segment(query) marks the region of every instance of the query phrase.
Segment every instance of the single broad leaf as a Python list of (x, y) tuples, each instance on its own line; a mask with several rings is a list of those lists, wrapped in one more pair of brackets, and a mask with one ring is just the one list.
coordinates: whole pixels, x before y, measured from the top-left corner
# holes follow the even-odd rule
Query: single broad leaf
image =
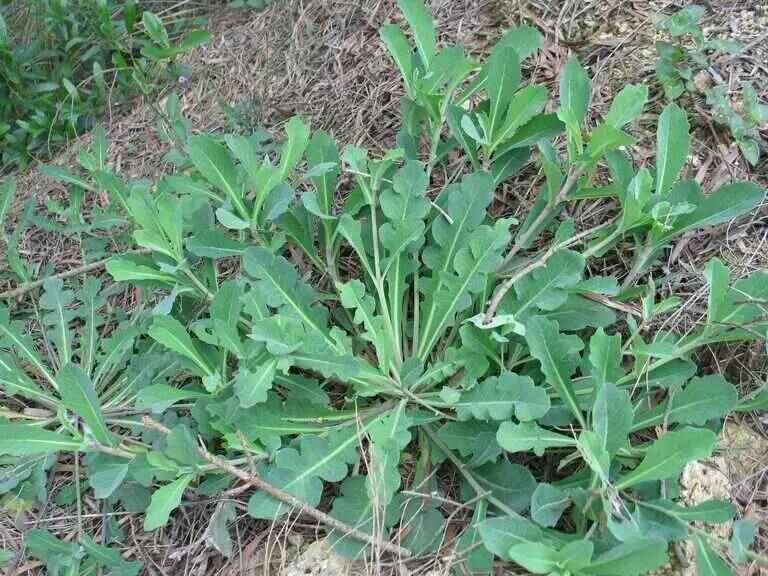
[(89, 485), (93, 488), (95, 497), (99, 499), (109, 498), (119, 487), (125, 479), (128, 473), (131, 461), (126, 459), (102, 454), (97, 454), (88, 464), (88, 479)]
[(411, 29), (414, 41), (424, 69), (428, 70), (436, 51), (435, 29), (432, 17), (422, 0), (398, 0), (397, 4), (403, 14)]
[(481, 500), (475, 506), (471, 522), (464, 530), (461, 535), (457, 540), (454, 549), (457, 555), (461, 555), (463, 559), (459, 570), (454, 570), (454, 574), (462, 574), (461, 568), (466, 569), (469, 573), (484, 574), (490, 574), (493, 566), (493, 554), (482, 545), (482, 539), (479, 531), (477, 528), (481, 522), (485, 521), (487, 513), (487, 504), (485, 500)]
[[(334, 196), (339, 175), (339, 166), (340, 160), (339, 153), (336, 143), (327, 133), (321, 131), (314, 133), (307, 148), (307, 158), (310, 171), (324, 165), (329, 167), (321, 173), (311, 178), (315, 188), (317, 205), (319, 210), (326, 218), (334, 216)], [(332, 224), (327, 222), (321, 222), (324, 232), (323, 246), (327, 246), (331, 240)]]
[(636, 576), (644, 574), (669, 562), (667, 551), (668, 545), (664, 540), (653, 538), (646, 538), (630, 541), (617, 545), (593, 559), (589, 566), (582, 568), (584, 574), (600, 576)]
[(22, 424), (0, 424), (0, 455), (23, 456), (35, 454), (52, 454), (60, 451), (69, 452), (79, 451), (82, 446), (82, 442), (66, 434), (46, 430), (39, 427)]
[(626, 489), (639, 483), (670, 478), (680, 473), (687, 463), (692, 461), (704, 459), (712, 455), (717, 437), (711, 430), (687, 427), (680, 430), (668, 432), (649, 446), (641, 463), (632, 471), (620, 478), (616, 484), (616, 489)]
[(236, 209), (240, 218), (246, 218), (248, 214), (243, 201), (243, 192), (238, 179), (238, 173), (234, 163), (228, 152), (226, 147), (216, 141), (210, 135), (200, 134), (189, 137), (187, 144), (186, 151), (195, 167), (205, 179), (225, 194)]
[(509, 551), (512, 546), (519, 544), (541, 542), (544, 538), (542, 529), (529, 520), (516, 514), (488, 519), (477, 524), (477, 528), (481, 536), (484, 546), (495, 555), (505, 560), (509, 559)]
[(508, 550), (507, 555), (511, 561), (521, 566), (527, 571), (534, 574), (548, 574), (554, 572), (558, 567), (558, 554), (556, 549), (548, 545), (541, 542), (528, 542), (530, 543), (515, 544)]
[(563, 402), (571, 411), (581, 426), (586, 429), (586, 423), (571, 382), (571, 376), (577, 367), (572, 353), (562, 334), (560, 334), (557, 322), (540, 317), (532, 317), (526, 327), (526, 339), (531, 351), (531, 355), (541, 363), (541, 368), (548, 382), (554, 389)]
[(758, 527), (757, 523), (752, 520), (741, 519), (734, 522), (729, 549), (732, 559), (738, 564), (745, 564), (750, 558), (748, 553), (750, 548), (753, 546)]
[(574, 438), (553, 432), (539, 426), (534, 422), (529, 422), (518, 424), (508, 421), (501, 424), (497, 432), (497, 441), (502, 448), (510, 453), (532, 451), (538, 456), (542, 456), (546, 449), (551, 448), (573, 447), (578, 443)]
[(526, 25), (519, 25), (508, 29), (497, 43), (512, 48), (517, 52), (521, 60), (526, 58), (533, 54), (540, 47), (542, 40), (541, 32), (537, 28)]
[(391, 503), (401, 485), (401, 477), (399, 469), (401, 454), (412, 438), (410, 430), (414, 423), (412, 417), (405, 410), (405, 403), (400, 403), (396, 408), (374, 420), (368, 429), (370, 439), (368, 472), (367, 483), (369, 496), (374, 503), (376, 510), (383, 511)]
[(206, 542), (226, 558), (231, 558), (233, 551), (233, 543), (229, 531), (229, 525), (235, 521), (236, 517), (236, 512), (234, 503), (227, 501), (218, 504), (210, 520), (205, 532), (205, 538)]
[(632, 428), (634, 416), (634, 409), (628, 393), (609, 381), (601, 385), (595, 397), (592, 416), (592, 428), (600, 439), (601, 445), (609, 455), (614, 455), (622, 448), (627, 447), (629, 434)]
[(139, 561), (127, 561), (123, 559), (119, 548), (96, 544), (91, 537), (85, 535), (81, 535), (79, 543), (83, 550), (87, 555), (88, 561), (93, 563), (102, 568), (107, 568), (111, 576), (138, 576), (143, 567), (143, 562)]
[(184, 492), (195, 476), (191, 474), (186, 474), (167, 484), (156, 490), (152, 495), (150, 504), (146, 512), (143, 527), (144, 531), (151, 531), (165, 525), (168, 521), (170, 515), (180, 504)]
[(539, 483), (532, 495), (530, 507), (531, 513), (531, 518), (539, 525), (545, 527), (554, 527), (559, 520), (563, 512), (570, 506), (571, 502), (570, 498), (564, 491), (557, 487), (547, 483)]
[(606, 123), (618, 129), (638, 118), (641, 114), (648, 99), (648, 87), (644, 84), (639, 85), (633, 84), (628, 84), (622, 88), (614, 98), (608, 113), (605, 118)]
[(170, 48), (170, 41), (166, 30), (160, 18), (150, 11), (144, 11), (142, 15), (142, 22), (145, 31), (152, 41), (162, 47), (166, 48)]
[(177, 320), (170, 316), (156, 316), (148, 331), (149, 336), (162, 345), (187, 358), (193, 362), (202, 372), (206, 376), (212, 376), (214, 372), (192, 339), (184, 326)]
[(116, 282), (153, 282), (174, 286), (177, 281), (176, 277), (172, 274), (158, 270), (147, 264), (141, 263), (126, 257), (114, 257), (109, 260), (106, 265), (106, 270)]
[(221, 230), (212, 229), (210, 230), (202, 231), (187, 239), (186, 246), (189, 251), (196, 256), (215, 259), (242, 255), (246, 247), (243, 243), (232, 238)]
[(656, 157), (657, 161), (655, 194), (660, 198), (664, 198), (672, 187), (687, 159), (690, 147), (689, 125), (685, 111), (672, 102), (666, 106), (659, 118), (657, 130), (657, 142)]
[[(488, 491), (508, 508), (520, 513), (527, 509), (530, 505), (532, 495), (536, 487), (537, 483), (530, 471), (522, 465), (509, 462), (505, 457), (498, 462), (492, 462), (476, 468), (472, 472), (477, 482), (483, 489)], [(462, 487), (462, 493), (468, 498), (475, 494), (474, 487), (465, 483)]]
[[(422, 505), (416, 504), (411, 504), (410, 508), (417, 510), (402, 523), (405, 530), (405, 535), (402, 539), (402, 545), (414, 555), (421, 556), (431, 552), (435, 552), (443, 540), (445, 528), (445, 519), (439, 509), (433, 508), (426, 508)], [(411, 511), (406, 508), (405, 514)]]
[(266, 401), (268, 391), (271, 390), (275, 377), (278, 360), (273, 357), (254, 369), (240, 368), (236, 377), (234, 386), (235, 392), (239, 400), (241, 407), (246, 408)]
[(284, 180), (297, 165), (301, 159), (306, 149), (309, 142), (309, 129), (301, 120), (298, 116), (294, 116), (288, 122), (285, 127), (286, 135), (286, 141), (281, 152), (281, 158), (279, 168), (280, 179)]
[(590, 373), (593, 378), (596, 385), (603, 384), (608, 382), (615, 383), (624, 376), (624, 370), (622, 366), (621, 334), (607, 335), (602, 328), (598, 328), (590, 339), (589, 350)]
[(732, 572), (725, 562), (710, 546), (704, 537), (696, 534), (693, 539), (694, 543), (697, 572), (697, 576), (731, 576)]
[(106, 424), (97, 395), (91, 380), (79, 366), (71, 363), (62, 367), (57, 376), (61, 396), (65, 406), (70, 410), (82, 418), (93, 436), (99, 444), (106, 446), (114, 446), (114, 439)]
[(570, 296), (568, 290), (576, 286), (581, 281), (585, 265), (585, 259), (576, 252), (569, 250), (559, 250), (551, 256), (544, 267), (533, 271), (514, 284), (515, 299), (508, 298), (504, 303), (503, 310), (522, 318), (532, 312), (537, 308), (541, 310), (554, 311), (563, 305)]
[(209, 41), (212, 35), (207, 30), (197, 29), (189, 32), (182, 38), (176, 48), (177, 50), (185, 52), (190, 51)]
[(458, 420), (468, 420), (472, 418), (479, 420), (509, 420), (515, 410), (519, 421), (534, 420), (546, 414), (550, 406), (549, 397), (543, 388), (534, 386), (532, 379), (527, 376), (520, 376), (514, 373), (505, 371), (498, 377), (491, 377), (484, 380), (468, 391), (463, 392), (459, 401), (452, 406), (456, 411)]

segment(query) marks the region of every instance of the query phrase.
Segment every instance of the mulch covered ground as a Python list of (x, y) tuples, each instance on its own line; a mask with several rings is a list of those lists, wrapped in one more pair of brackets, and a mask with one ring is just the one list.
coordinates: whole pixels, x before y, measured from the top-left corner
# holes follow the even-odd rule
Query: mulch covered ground
[[(317, 129), (327, 129), (342, 145), (353, 144), (380, 151), (394, 145), (399, 122), (399, 102), (402, 91), (398, 75), (378, 38), (378, 29), (384, 22), (401, 20), (392, 0), (278, 0), (262, 12), (219, 9), (211, 18), (212, 41), (187, 58), (190, 74), (168, 89), (179, 92), (183, 112), (197, 131), (248, 130), (262, 126), (279, 133), (283, 122), (297, 113)], [(600, 117), (609, 107), (612, 97), (625, 83), (647, 81), (651, 87), (651, 102), (633, 132), (640, 142), (634, 152), (638, 165), (652, 160), (654, 153), (654, 126), (665, 101), (653, 78), (656, 33), (653, 23), (663, 13), (669, 13), (684, 3), (655, 0), (432, 0), (441, 43), (461, 43), (472, 55), (482, 56), (509, 26), (525, 22), (538, 27), (546, 37), (543, 49), (527, 62), (525, 74), (557, 95), (558, 72), (570, 54), (577, 53), (593, 77), (592, 117)], [(283, 561), (297, 538), (313, 536), (313, 528), (298, 521), (271, 527), (242, 515), (233, 531), (240, 554), (226, 563), (205, 544), (204, 531), (215, 502), (202, 501), (186, 505), (170, 527), (152, 534), (142, 533), (140, 518), (124, 514), (117, 518), (138, 558), (145, 561), (150, 574), (242, 574), (247, 567), (261, 574), (267, 557)], [(701, 275), (703, 263), (716, 256), (728, 263), (737, 278), (768, 266), (768, 206), (728, 226), (684, 237), (668, 255), (658, 281), (662, 288), (686, 300), (665, 326), (685, 330), (699, 320), (706, 302)], [(713, 74), (736, 90), (744, 80), (753, 83), (764, 100), (768, 100), (768, 4), (758, 0), (712, 0), (705, 27), (711, 34), (734, 37), (748, 46), (743, 54), (716, 61)], [(105, 121), (109, 141), (108, 160), (124, 178), (154, 178), (174, 168), (163, 160), (168, 147), (155, 133), (163, 98), (113, 110)], [(708, 191), (734, 179), (751, 179), (768, 186), (768, 159), (750, 169), (723, 131), (701, 113), (703, 100), (695, 97), (682, 100), (689, 112), (695, 136), (694, 149), (686, 170)], [(43, 269), (60, 272), (82, 264), (78, 241), (32, 226), (23, 236), (20, 255)], [(747, 387), (768, 379), (763, 344), (708, 351), (701, 359)], [(768, 453), (753, 458), (746, 477), (743, 465), (732, 483), (735, 502), (750, 516), (768, 525)], [(528, 169), (498, 192), (496, 211), (524, 215), (534, 195), (540, 175)], [(71, 510), (51, 503), (42, 514), (26, 517), (0, 530), (12, 538), (33, 522), (66, 535), (74, 530), (76, 517)], [(40, 211), (49, 198), (66, 198), (67, 190), (33, 169), (18, 177), (17, 212), (22, 200), (33, 196)], [(572, 215), (583, 222), (600, 220), (612, 211), (610, 204), (574, 205)], [(768, 420), (752, 414), (743, 421), (757, 437), (768, 438)], [(72, 166), (77, 149), (89, 140), (87, 133), (54, 160), (56, 164)], [(622, 258), (613, 256), (599, 264), (602, 270), (620, 274), (625, 266)], [(0, 291), (14, 286), (0, 261)], [(94, 522), (100, 522), (96, 503), (87, 503)], [(765, 548), (768, 530), (759, 535)]]

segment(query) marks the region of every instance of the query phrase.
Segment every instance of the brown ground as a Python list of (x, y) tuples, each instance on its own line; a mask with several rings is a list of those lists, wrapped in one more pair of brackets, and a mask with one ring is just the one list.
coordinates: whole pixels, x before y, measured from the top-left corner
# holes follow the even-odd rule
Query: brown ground
[[(222, 10), (211, 18), (212, 41), (187, 59), (193, 73), (177, 85), (184, 113), (198, 131), (218, 131), (228, 126), (222, 104), (239, 108), (241, 124), (276, 128), (291, 115), (300, 114), (314, 127), (329, 130), (341, 144), (353, 143), (377, 151), (393, 145), (398, 123), (398, 101), (402, 92), (397, 75), (378, 38), (378, 27), (388, 20), (400, 20), (392, 0), (279, 0), (263, 12)], [(524, 22), (540, 27), (547, 43), (528, 66), (528, 73), (556, 93), (556, 77), (569, 54), (575, 51), (594, 77), (591, 114), (596, 117), (606, 111), (612, 97), (624, 83), (646, 81), (653, 87), (655, 17), (685, 3), (639, 0), (432, 0), (442, 43), (460, 42), (473, 54), (483, 54), (508, 26)], [(208, 502), (192, 503), (169, 529), (143, 535), (138, 517), (122, 516), (118, 519), (136, 553), (151, 574), (238, 574), (247, 566), (261, 573), (265, 544), (279, 558), (297, 533), (312, 534), (309, 526), (283, 524), (270, 531), (241, 512), (234, 535), (240, 554), (227, 563), (205, 544), (204, 532), (212, 507)], [(738, 277), (768, 266), (768, 208), (764, 208), (729, 226), (684, 238), (668, 256), (662, 287), (683, 297), (687, 301), (671, 323), (688, 327), (700, 315), (702, 299), (701, 265), (715, 255), (727, 262)], [(768, 4), (755, 0), (712, 1), (706, 26), (714, 34), (736, 37), (749, 47), (743, 55), (716, 63), (716, 72), (734, 89), (745, 79), (753, 82), (764, 100), (768, 99)], [(106, 119), (110, 163), (126, 178), (153, 178), (173, 168), (162, 159), (168, 148), (155, 134), (158, 102), (138, 102), (127, 111), (115, 111)], [(708, 191), (733, 179), (752, 179), (768, 185), (768, 160), (750, 171), (722, 131), (700, 114), (692, 114), (696, 138), (688, 169)], [(748, 474), (741, 459), (724, 460), (732, 487), (732, 496), (743, 512), (763, 524), (761, 548), (768, 536), (768, 454), (750, 454)], [(23, 236), (22, 257), (60, 272), (81, 264), (78, 243), (33, 227)], [(704, 360), (746, 385), (767, 381), (768, 367), (757, 346), (709, 352)], [(653, 127), (664, 100), (652, 87), (652, 100), (635, 133), (640, 140), (634, 159), (640, 163), (653, 156)], [(35, 196), (41, 208), (46, 198), (66, 196), (66, 190), (32, 169), (18, 178), (20, 197)], [(499, 211), (525, 212), (535, 175), (526, 173), (499, 193)], [(52, 507), (42, 524), (63, 534), (73, 532), (76, 520), (69, 509)], [(751, 414), (744, 422), (758, 438), (767, 438), (768, 418)], [(77, 148), (90, 140), (86, 134), (55, 159), (56, 164), (72, 165)], [(573, 214), (584, 219), (599, 217), (604, 207), (576, 207)], [(0, 290), (12, 285), (7, 281), (0, 261)], [(605, 264), (621, 268), (621, 261)], [(19, 532), (1, 530), (10, 536)]]

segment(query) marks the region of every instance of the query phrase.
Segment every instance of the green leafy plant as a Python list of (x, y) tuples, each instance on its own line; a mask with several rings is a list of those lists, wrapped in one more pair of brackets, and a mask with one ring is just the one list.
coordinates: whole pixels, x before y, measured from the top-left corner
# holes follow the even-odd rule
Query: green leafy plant
[[(728, 502), (713, 500), (688, 508), (676, 502), (677, 479), (687, 464), (713, 454), (720, 420), (729, 412), (767, 406), (765, 389), (743, 397), (722, 375), (701, 373), (693, 359), (701, 346), (765, 338), (768, 277), (763, 271), (732, 282), (727, 266), (713, 258), (704, 272), (708, 288), (707, 318), (686, 333), (648, 330), (654, 321), (679, 305), (678, 298), (658, 299), (651, 272), (660, 254), (682, 233), (728, 221), (755, 208), (766, 192), (753, 184), (734, 182), (708, 195), (680, 175), (691, 144), (685, 111), (670, 103), (658, 119), (656, 166), (635, 168), (627, 152), (635, 140), (625, 128), (642, 112), (647, 88), (629, 85), (617, 95), (606, 117), (588, 126), (590, 76), (574, 57), (563, 67), (556, 113), (545, 112), (550, 99), (544, 87), (522, 83), (520, 62), (536, 50), (541, 36), (529, 26), (510, 29), (481, 64), (455, 46), (438, 46), (431, 16), (419, 0), (399, 0), (411, 35), (390, 24), (380, 33), (402, 75), (405, 89), (400, 147), (373, 158), (367, 150), (349, 145), (341, 152), (331, 137), (291, 118), (281, 145), (259, 135), (193, 135), (170, 98), (165, 133), (177, 143), (172, 155), (179, 171), (154, 182), (123, 182), (102, 164), (85, 162), (83, 174), (59, 173), (63, 181), (102, 192), (128, 217), (140, 254), (115, 256), (105, 266), (119, 288), (128, 283), (142, 296), (130, 318), (108, 318), (109, 300), (91, 279), (74, 291), (52, 278), (44, 286), (36, 329), (0, 318), (2, 391), (10, 398), (0, 436), (0, 451), (14, 475), (10, 486), (34, 499), (46, 466), (65, 453), (83, 460), (90, 488), (106, 505), (145, 510), (145, 530), (164, 526), (189, 490), (213, 495), (238, 482), (253, 487), (247, 511), (254, 518), (277, 521), (295, 510), (322, 522), (334, 551), (354, 558), (385, 551), (413, 558), (444, 548), (469, 572), (491, 573), (495, 556), (534, 573), (583, 575), (642, 574), (667, 562), (668, 545), (692, 537), (703, 571), (752, 558), (748, 525), (734, 527), (735, 545), (714, 538), (701, 524), (728, 522), (736, 512)], [(526, 219), (492, 218), (488, 212), (498, 186), (530, 162), (540, 166), (545, 177)], [(586, 230), (562, 214), (566, 205), (605, 198), (617, 207), (616, 217)], [(586, 265), (611, 250), (629, 248), (636, 256), (625, 279), (589, 273)], [(208, 531), (216, 548), (228, 554), (227, 525), (232, 513), (217, 509)], [(446, 524), (460, 514), (467, 520), (459, 537), (446, 541)], [(453, 176), (437, 180), (432, 172), (450, 162)], [(35, 348), (32, 331), (46, 342), (47, 360)], [(20, 408), (29, 402), (43, 409), (32, 417)], [(323, 510), (323, 493), (334, 495)]]
[(726, 127), (747, 161), (754, 166), (758, 163), (760, 151), (760, 139), (757, 128), (768, 121), (768, 106), (760, 102), (754, 88), (748, 84), (741, 87), (738, 107), (730, 101), (727, 87), (712, 68), (714, 56), (741, 52), (741, 45), (733, 40), (708, 38), (698, 24), (706, 10), (700, 5), (691, 5), (658, 22), (658, 28), (670, 35), (672, 42), (660, 41), (655, 44), (657, 53), (656, 74), (668, 99), (675, 100), (685, 92), (695, 93), (702, 92), (714, 120), (719, 124)]
[(142, 12), (139, 4), (133, 0), (112, 0), (94, 3), (88, 0), (35, 0), (31, 2), (13, 2), (0, 8), (0, 52), (0, 141), (2, 148), (0, 159), (4, 170), (14, 166), (24, 167), (31, 158), (43, 155), (56, 145), (92, 128), (110, 99), (148, 92), (168, 73), (178, 72), (174, 63), (178, 56), (207, 41), (209, 34), (203, 30), (192, 30), (183, 35), (169, 30), (159, 17), (149, 11)]

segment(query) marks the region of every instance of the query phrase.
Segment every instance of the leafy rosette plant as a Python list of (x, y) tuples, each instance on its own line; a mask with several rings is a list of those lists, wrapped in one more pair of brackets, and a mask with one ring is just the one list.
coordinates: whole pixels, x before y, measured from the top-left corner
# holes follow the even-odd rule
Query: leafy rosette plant
[[(678, 477), (687, 464), (713, 454), (719, 423), (728, 412), (766, 407), (765, 390), (742, 397), (722, 375), (701, 373), (694, 360), (700, 346), (765, 337), (768, 276), (762, 271), (732, 282), (727, 266), (713, 259), (703, 271), (708, 289), (707, 317), (686, 333), (647, 330), (653, 320), (680, 305), (676, 298), (658, 299), (653, 280), (639, 286), (665, 248), (687, 231), (723, 223), (757, 207), (765, 192), (751, 183), (731, 183), (705, 196), (696, 182), (680, 178), (691, 145), (686, 114), (672, 103), (658, 117), (656, 166), (635, 167), (628, 153), (634, 141), (626, 127), (642, 113), (648, 92), (644, 86), (626, 86), (603, 119), (587, 128), (590, 79), (575, 57), (563, 69), (556, 106), (543, 86), (522, 84), (521, 61), (537, 50), (541, 36), (529, 26), (510, 29), (481, 64), (469, 58), (459, 46), (438, 47), (431, 17), (419, 0), (399, 0), (411, 34), (387, 24), (380, 33), (403, 77), (405, 89), (400, 147), (378, 157), (351, 145), (340, 152), (332, 137), (291, 119), (282, 145), (275, 146), (258, 137), (193, 135), (179, 122), (178, 172), (154, 183), (125, 183), (101, 166), (88, 176), (129, 216), (141, 255), (114, 257), (106, 266), (113, 279), (139, 288), (143, 305), (104, 341), (88, 328), (107, 324), (93, 317), (106, 303), (83, 296), (75, 314), (73, 294), (50, 282), (40, 302), (47, 313), (41, 327), (56, 354), (46, 362), (21, 327), (2, 321), (3, 385), (7, 395), (45, 408), (45, 417), (12, 413), (0, 436), (0, 451), (18, 462), (64, 452), (82, 453), (95, 496), (125, 507), (148, 501), (144, 529), (163, 527), (187, 490), (216, 495), (240, 480), (249, 492), (248, 514), (274, 522), (297, 510), (322, 522), (333, 550), (354, 557), (392, 551), (404, 560), (443, 550), (469, 573), (491, 573), (494, 556), (540, 574), (604, 575), (645, 573), (667, 562), (669, 545), (692, 537), (703, 573), (722, 574), (729, 545), (711, 536), (705, 524), (728, 522), (736, 512), (729, 502), (712, 500), (689, 508), (676, 502)], [(535, 202), (524, 220), (490, 217), (489, 210), (500, 184), (531, 162), (545, 175)], [(562, 214), (569, 204), (607, 199), (616, 205), (616, 217), (584, 230)], [(588, 264), (618, 246), (635, 254), (625, 281), (589, 272)], [(214, 546), (229, 554), (226, 531), (232, 509), (218, 508), (211, 521)], [(737, 530), (729, 560), (753, 558), (747, 529)], [(463, 517), (459, 536), (448, 538), (447, 523)], [(446, 178), (433, 178), (434, 170), (451, 164)], [(68, 348), (69, 334), (77, 334), (82, 345)], [(99, 293), (90, 282), (81, 291)]]

